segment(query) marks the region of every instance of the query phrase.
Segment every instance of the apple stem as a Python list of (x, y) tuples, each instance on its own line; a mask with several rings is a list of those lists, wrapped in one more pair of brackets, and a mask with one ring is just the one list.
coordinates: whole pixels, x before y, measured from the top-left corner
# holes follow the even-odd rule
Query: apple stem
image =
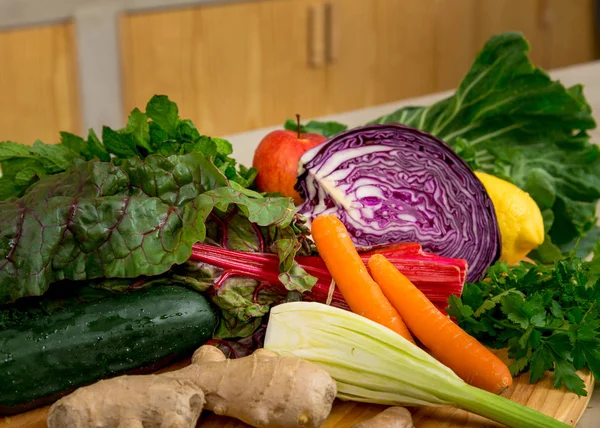
[(297, 138), (300, 139), (301, 133), (300, 115), (298, 114), (296, 114), (297, 124)]

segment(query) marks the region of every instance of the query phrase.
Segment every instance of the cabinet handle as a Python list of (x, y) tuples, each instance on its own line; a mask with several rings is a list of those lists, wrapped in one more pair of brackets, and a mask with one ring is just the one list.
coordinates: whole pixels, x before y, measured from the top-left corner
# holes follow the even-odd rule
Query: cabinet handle
[(337, 4), (329, 2), (325, 4), (325, 35), (326, 57), (326, 61), (330, 64), (335, 62), (338, 58), (339, 34), (337, 22)]
[(308, 8), (308, 60), (309, 66), (316, 67), (316, 68), (324, 66), (326, 61), (325, 54), (325, 29), (324, 8), (319, 5), (312, 4)]

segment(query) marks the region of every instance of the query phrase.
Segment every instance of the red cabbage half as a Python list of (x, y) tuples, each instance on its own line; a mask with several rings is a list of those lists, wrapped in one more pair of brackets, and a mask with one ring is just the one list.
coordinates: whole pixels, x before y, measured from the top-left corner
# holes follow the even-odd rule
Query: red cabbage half
[(492, 202), (482, 184), (467, 164), (446, 144), (434, 136), (412, 128), (395, 124), (360, 127), (341, 133), (307, 152), (300, 159), (298, 180), (296, 188), (306, 200), (297, 210), (310, 220), (320, 214), (335, 214), (343, 221), (358, 248), (402, 242), (419, 242), (424, 250), (447, 257), (466, 259), (469, 266), (467, 281), (472, 282), (482, 279), (488, 267), (499, 258), (501, 246), (499, 230)]

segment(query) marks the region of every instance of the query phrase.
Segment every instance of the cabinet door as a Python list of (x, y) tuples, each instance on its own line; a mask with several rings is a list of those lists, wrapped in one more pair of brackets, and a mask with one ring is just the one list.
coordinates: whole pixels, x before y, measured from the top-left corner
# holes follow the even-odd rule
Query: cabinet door
[(571, 2), (560, 0), (415, 0), (323, 0), (330, 11), (326, 32), (331, 34), (326, 48), (328, 60), (327, 71), (327, 109), (331, 113), (369, 106), (453, 88), (459, 84), (484, 44), (492, 35), (508, 31), (521, 31), (530, 42), (532, 62), (547, 69), (595, 59), (594, 13), (593, 0), (580, 0)]
[(433, 92), (435, 88), (435, 29), (433, 24), (435, 16), (435, 2), (424, 2), (416, 0), (331, 0), (327, 2), (333, 9), (331, 13), (330, 25), (334, 34), (332, 45), (326, 50), (334, 52), (327, 67), (327, 82), (329, 93), (329, 107), (331, 111), (348, 110), (387, 102)]
[(454, 87), (466, 73), (476, 53), (476, 46), (473, 38), (474, 0), (325, 0), (326, 7), (330, 8), (327, 31), (333, 34), (327, 47), (329, 61), (327, 70), (328, 108), (332, 111), (340, 111), (380, 104), (430, 93)]
[(80, 132), (79, 107), (79, 94), (77, 82), (76, 59), (73, 24), (63, 23), (44, 27), (9, 30), (0, 32), (0, 90), (1, 97), (0, 110), (0, 142), (9, 140), (31, 145), (37, 138), (51, 144), (59, 141), (59, 131)]
[(311, 8), (320, 2), (309, 0), (275, 0), (200, 7), (173, 11), (137, 14), (123, 17), (121, 25), (125, 107), (127, 111), (137, 106), (142, 108), (153, 94), (166, 94), (179, 105), (182, 117), (191, 118), (203, 134), (220, 135), (281, 123), (296, 113), (311, 116), (324, 114), (325, 68), (309, 66), (309, 45), (314, 39), (309, 32), (320, 26), (310, 22), (318, 8)]

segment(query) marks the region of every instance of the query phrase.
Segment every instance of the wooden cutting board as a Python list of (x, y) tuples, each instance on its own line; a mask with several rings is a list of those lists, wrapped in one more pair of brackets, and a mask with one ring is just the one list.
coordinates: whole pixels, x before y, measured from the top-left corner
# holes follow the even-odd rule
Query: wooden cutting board
[[(515, 378), (512, 386), (501, 395), (505, 397), (537, 410), (568, 424), (574, 426), (582, 415), (587, 406), (594, 387), (594, 381), (592, 375), (587, 372), (578, 372), (585, 382), (586, 389), (589, 393), (587, 397), (580, 397), (575, 394), (564, 389), (554, 389), (552, 385), (553, 376), (550, 372), (540, 381), (534, 385), (529, 384), (527, 372)], [(468, 428), (501, 427), (500, 425), (474, 414), (453, 408), (419, 407), (421, 408), (410, 408), (416, 428)], [(336, 401), (328, 419), (322, 428), (349, 428), (354, 424), (374, 416), (385, 408), (384, 406), (351, 402)], [(25, 413), (4, 418), (0, 417), (0, 428), (46, 428), (46, 419), (48, 406)], [(208, 412), (204, 412), (198, 425), (199, 428), (246, 428), (249, 426), (234, 419), (217, 416)], [(173, 365), (158, 372), (174, 370), (187, 365), (190, 361), (184, 361)], [(505, 353), (500, 352), (499, 357), (506, 359)]]

